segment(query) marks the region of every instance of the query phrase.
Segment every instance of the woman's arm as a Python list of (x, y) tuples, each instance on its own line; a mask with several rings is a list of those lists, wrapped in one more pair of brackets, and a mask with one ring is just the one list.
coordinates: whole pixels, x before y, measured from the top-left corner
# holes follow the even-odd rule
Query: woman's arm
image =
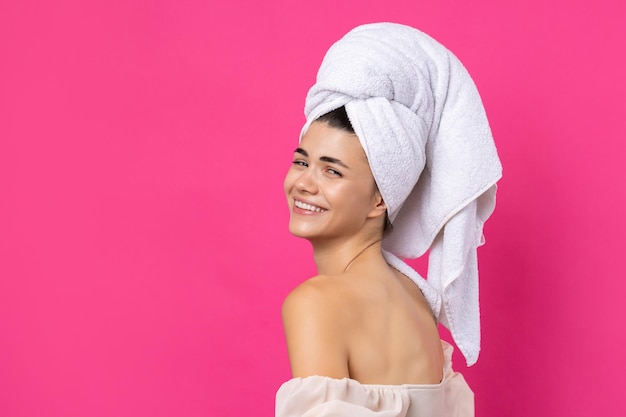
[(342, 326), (341, 307), (338, 303), (338, 297), (330, 291), (328, 278), (319, 276), (306, 281), (291, 292), (284, 301), (282, 311), (283, 322), (293, 377), (304, 377), (314, 375), (320, 375), (338, 379), (349, 377), (345, 326)]

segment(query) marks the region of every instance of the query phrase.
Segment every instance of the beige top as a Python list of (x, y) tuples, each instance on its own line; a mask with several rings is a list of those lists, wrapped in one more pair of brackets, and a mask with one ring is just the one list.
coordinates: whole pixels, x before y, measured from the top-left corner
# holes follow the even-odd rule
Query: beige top
[(441, 383), (430, 385), (407, 384), (401, 385), (385, 385), (363, 384), (349, 378), (337, 379), (321, 376), (311, 376), (303, 378), (293, 378), (281, 385), (276, 396), (276, 417), (428, 417), (474, 417), (474, 404), (473, 393), (461, 374), (453, 371), (451, 360), (453, 348), (450, 344), (442, 341), (444, 356), (444, 376)]

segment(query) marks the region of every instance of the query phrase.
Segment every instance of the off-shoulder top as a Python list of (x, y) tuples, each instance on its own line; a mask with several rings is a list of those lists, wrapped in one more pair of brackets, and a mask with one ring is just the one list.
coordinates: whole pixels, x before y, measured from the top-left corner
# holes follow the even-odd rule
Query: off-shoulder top
[(453, 347), (442, 340), (444, 355), (444, 379), (438, 384), (419, 384), (385, 385), (363, 384), (351, 378), (336, 379), (322, 376), (313, 376), (291, 379), (282, 384), (276, 395), (276, 417), (445, 417), (474, 417), (474, 402), (473, 393), (461, 374), (453, 371), (451, 359)]

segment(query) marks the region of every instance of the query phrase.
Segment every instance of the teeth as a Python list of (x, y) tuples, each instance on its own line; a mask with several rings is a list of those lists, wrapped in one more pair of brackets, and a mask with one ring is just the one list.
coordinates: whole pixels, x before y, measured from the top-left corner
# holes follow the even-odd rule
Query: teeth
[(315, 206), (296, 200), (295, 201), (295, 206), (301, 209), (308, 210), (306, 211), (320, 212), (320, 213), (325, 211), (325, 210), (319, 207)]

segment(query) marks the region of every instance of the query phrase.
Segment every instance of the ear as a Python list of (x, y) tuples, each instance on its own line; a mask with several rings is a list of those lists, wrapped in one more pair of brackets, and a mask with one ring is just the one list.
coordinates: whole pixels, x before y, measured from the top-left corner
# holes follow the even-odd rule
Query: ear
[(379, 191), (375, 191), (374, 201), (374, 205), (368, 214), (367, 218), (376, 218), (382, 216), (386, 213), (387, 208), (385, 203), (381, 196)]

